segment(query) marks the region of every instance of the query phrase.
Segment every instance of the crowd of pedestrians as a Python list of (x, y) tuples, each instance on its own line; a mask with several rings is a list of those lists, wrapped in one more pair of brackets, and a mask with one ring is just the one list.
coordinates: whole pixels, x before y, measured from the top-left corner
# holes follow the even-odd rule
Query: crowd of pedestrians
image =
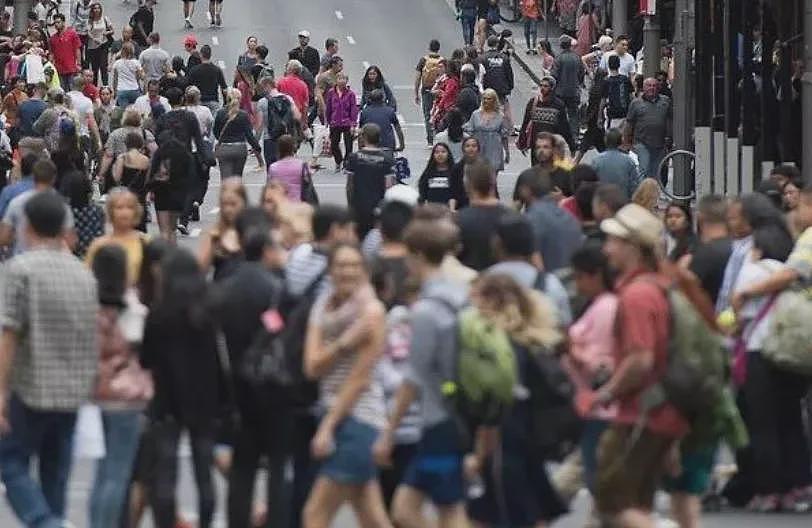
[[(170, 57), (153, 28), (154, 0), (143, 2), (118, 40), (99, 3), (79, 0), (70, 24), (53, 14), (54, 33), (38, 39), (40, 10), (34, 10), (28, 39), (8, 57), (0, 162), (7, 173), (0, 192), (0, 244), (4, 258), (0, 283), (0, 473), (7, 502), (20, 522), (28, 526), (63, 527), (77, 424), (97, 423), (101, 445), (87, 510), (89, 527), (138, 526), (148, 508), (158, 528), (189, 526), (178, 509), (179, 444), (188, 437), (197, 496), (197, 526), (212, 526), (217, 503), (216, 472), (227, 482), (224, 516), (230, 526), (328, 527), (346, 505), (364, 527), (489, 526), (546, 526), (567, 513), (579, 488), (592, 496), (591, 525), (650, 527), (658, 490), (671, 495), (670, 517), (681, 527), (699, 527), (704, 498), (718, 493), (728, 505), (758, 512), (812, 512), (809, 416), (812, 336), (798, 318), (812, 313), (812, 191), (793, 166), (777, 166), (758, 192), (735, 197), (704, 196), (695, 204), (661, 201), (658, 169), (669, 142), (670, 101), (660, 80), (646, 78), (637, 90), (627, 37), (599, 38), (600, 19), (591, 2), (555, 2), (565, 35), (520, 123), (510, 112), (514, 78), (505, 35), (489, 34), (491, 2), (458, 2), (466, 47), (446, 54), (435, 39), (416, 65), (413, 96), (424, 116), (427, 161), (413, 183), (406, 182), (403, 132), (384, 67), (370, 65), (354, 92), (333, 37), (321, 57), (304, 29), (283, 68), (273, 69), (261, 39), (250, 35), (232, 78), (212, 62), (212, 50), (189, 35), (184, 42), (188, 57)], [(213, 166), (220, 170), (217, 218), (192, 252), (177, 241), (199, 217)], [(346, 178), (347, 206), (320, 202), (312, 177), (326, 156)], [(510, 195), (500, 197), (498, 175), (510, 163), (513, 141), (527, 158)], [(242, 179), (249, 153), (268, 178), (255, 204)], [(550, 43), (537, 41), (538, 6), (523, 1), (528, 42), (552, 58)], [(735, 453), (737, 472), (720, 484), (715, 460), (724, 447)], [(592, 146), (601, 151), (589, 164), (577, 163)], [(580, 104), (584, 79), (590, 86), (586, 114)], [(266, 480), (264, 497), (255, 497), (257, 474)], [(220, 25), (220, 3), (211, 2), (213, 25)], [(186, 25), (190, 27), (194, 2), (185, 2)]]

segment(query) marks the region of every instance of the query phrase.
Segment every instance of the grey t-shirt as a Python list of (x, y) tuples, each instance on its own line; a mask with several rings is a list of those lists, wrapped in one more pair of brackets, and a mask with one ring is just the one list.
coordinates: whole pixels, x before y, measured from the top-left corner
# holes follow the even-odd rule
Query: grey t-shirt
[(672, 109), (670, 97), (659, 95), (653, 100), (648, 100), (643, 97), (636, 98), (631, 102), (626, 119), (627, 123), (632, 127), (635, 143), (641, 143), (647, 147), (660, 148), (665, 145), (665, 137), (671, 135), (670, 126)]
[(147, 81), (152, 80), (159, 80), (163, 75), (165, 71), (169, 68), (171, 59), (169, 55), (164, 49), (151, 47), (142, 52), (139, 58), (142, 67)]
[[(24, 234), (27, 221), (24, 210), (25, 206), (30, 198), (37, 192), (57, 192), (54, 190), (42, 191), (30, 190), (19, 195), (11, 201), (1, 222), (8, 225), (14, 229), (13, 255), (21, 254), (27, 250), (27, 245)], [(72, 212), (66, 202), (65, 207), (66, 215), (63, 230), (73, 229), (74, 225), (74, 220)]]

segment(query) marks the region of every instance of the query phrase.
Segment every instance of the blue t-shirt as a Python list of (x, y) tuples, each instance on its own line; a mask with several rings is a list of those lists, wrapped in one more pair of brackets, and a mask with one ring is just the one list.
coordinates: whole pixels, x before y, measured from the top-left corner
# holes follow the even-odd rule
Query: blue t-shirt
[(24, 177), (19, 181), (2, 189), (0, 193), (0, 220), (4, 217), (7, 209), (10, 203), (13, 199), (27, 191), (34, 189), (34, 180), (30, 177)]
[(22, 136), (31, 136), (35, 135), (33, 131), (33, 125), (47, 107), (47, 105), (42, 99), (29, 99), (21, 103), (18, 109), (18, 116), (20, 128)]
[(572, 254), (582, 246), (583, 235), (578, 221), (568, 212), (561, 208), (549, 196), (536, 201), (527, 209), (526, 216), (533, 228), (536, 239), (536, 248), (541, 254), (545, 269), (551, 272), (569, 266)]
[(395, 137), (393, 127), (398, 121), (396, 113), (394, 109), (388, 106), (382, 105), (369, 105), (361, 111), (360, 120), (360, 126), (369, 123), (375, 123), (381, 130), (379, 146), (383, 148), (395, 149)]

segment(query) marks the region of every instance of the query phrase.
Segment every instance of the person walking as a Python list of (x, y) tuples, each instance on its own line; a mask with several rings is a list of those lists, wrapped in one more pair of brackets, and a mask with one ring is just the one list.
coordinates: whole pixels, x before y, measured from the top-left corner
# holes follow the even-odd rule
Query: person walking
[(306, 162), (296, 157), (296, 142), (292, 136), (285, 134), (278, 139), (277, 144), (279, 151), (279, 160), (271, 164), (268, 168), (267, 182), (278, 182), (284, 187), (289, 200), (294, 203), (303, 201), (303, 187), (309, 180), (312, 186), (312, 175)]
[(574, 48), (575, 52), (581, 57), (587, 55), (598, 38), (600, 23), (596, 8), (591, 1), (582, 3), (577, 22), (577, 34), (576, 36), (577, 42)]
[(658, 173), (662, 161), (672, 142), (672, 106), (670, 98), (659, 93), (659, 82), (653, 78), (644, 79), (642, 95), (630, 103), (625, 125), (625, 143), (632, 146), (638, 157), (642, 176), (659, 179), (664, 186), (668, 178), (667, 172), (663, 175)]
[(500, 38), (492, 34), (488, 39), (488, 49), (483, 56), (482, 60), (485, 71), (482, 80), (482, 87), (484, 91), (491, 89), (495, 91), (498, 96), (505, 120), (505, 127), (510, 135), (513, 135), (514, 121), (512, 115), (509, 97), (514, 87), (514, 75), (509, 54), (499, 49)]
[(495, 179), (503, 169), (505, 165), (510, 163), (510, 154), (508, 139), (511, 131), (504, 116), (501, 111), (497, 92), (492, 89), (486, 89), (483, 94), (480, 108), (472, 113), (471, 119), (464, 125), (464, 131), (470, 136), (478, 140), (481, 156), (488, 160), (495, 173)]
[(365, 124), (361, 131), (360, 138), (363, 145), (359, 152), (353, 153), (347, 158), (344, 168), (347, 179), (347, 201), (354, 215), (358, 239), (363, 240), (366, 235), (374, 226), (375, 210), (379, 205), (387, 189), (394, 184), (394, 157), (391, 152), (384, 150), (380, 147), (380, 129), (375, 124)]
[(81, 71), (83, 44), (76, 30), (72, 27), (66, 27), (64, 14), (58, 13), (52, 18), (55, 31), (49, 40), (48, 45), (50, 52), (50, 60), (58, 73), (63, 90), (69, 90), (69, 83), (71, 78)]
[(570, 128), (570, 138), (568, 142), (570, 149), (574, 152), (580, 133), (579, 111), (580, 101), (580, 91), (585, 73), (585, 68), (579, 56), (572, 49), (572, 39), (567, 35), (562, 35), (560, 39), (561, 52), (556, 58), (551, 74), (556, 80), (555, 93), (564, 103)]
[(191, 155), (180, 141), (173, 137), (168, 137), (160, 146), (153, 155), (147, 187), (153, 194), (154, 205), (157, 213), (159, 231), (162, 236), (172, 243), (176, 241), (175, 231), (178, 227), (178, 219), (184, 207), (190, 185), (190, 175), (194, 161)]
[(606, 150), (594, 157), (591, 163), (601, 183), (608, 183), (615, 184), (625, 192), (627, 199), (630, 199), (639, 185), (641, 180), (638, 170), (628, 153), (619, 150), (622, 142), (622, 135), (619, 129), (612, 128), (607, 131), (604, 141)]
[(365, 124), (369, 123), (377, 125), (381, 132), (380, 146), (394, 151), (403, 151), (405, 147), (405, 139), (402, 127), (399, 120), (395, 109), (385, 104), (385, 92), (380, 89), (376, 89), (369, 94), (366, 106), (361, 111), (359, 117), (359, 126), (363, 127)]
[(250, 145), (259, 165), (259, 169), (264, 169), (265, 165), (261, 147), (255, 136), (250, 119), (244, 111), (240, 109), (241, 94), (239, 90), (230, 87), (227, 92), (227, 106), (217, 112), (214, 120), (213, 135), (218, 140), (215, 149), (215, 156), (220, 167), (221, 178), (225, 179), (233, 176), (242, 177), (248, 153), (247, 145)]
[(416, 68), (416, 75), (414, 85), (414, 98), (415, 104), (422, 108), (427, 144), (430, 148), (433, 144), (434, 130), (431, 121), (431, 112), (434, 102), (434, 96), (432, 92), (435, 83), (441, 74), (441, 67), (440, 42), (433, 38), (429, 43), (429, 52), (418, 61)]
[(459, 210), (456, 216), (456, 223), (459, 229), (460, 247), (458, 258), (464, 265), (477, 271), (482, 271), (495, 263), (495, 255), (493, 249), (493, 238), (498, 220), (509, 210), (498, 200), (492, 169), (487, 162), (480, 160), (469, 164), (465, 171), (464, 186), (467, 195), (466, 199), (468, 203), (466, 207)]
[(190, 68), (187, 74), (187, 79), (190, 85), (197, 86), (201, 93), (201, 98), (202, 104), (208, 107), (215, 116), (221, 107), (219, 102), (221, 93), (224, 105), (227, 102), (226, 91), (228, 87), (226, 83), (222, 69), (211, 62), (212, 52), (210, 45), (203, 45), (200, 51), (200, 64)]
[[(4, 265), (1, 309), (4, 322), (3, 338), (0, 342), (0, 375), (0, 473), (11, 509), (20, 522), (27, 525), (62, 526), (66, 512), (66, 496), (73, 454), (72, 449), (77, 410), (91, 394), (97, 373), (96, 315), (99, 309), (95, 279), (89, 270), (69, 252), (63, 241), (66, 210), (63, 198), (54, 191), (36, 193), (26, 203), (23, 211), (27, 219), (26, 236), (30, 250), (12, 258)], [(32, 457), (37, 459), (39, 481), (34, 478), (31, 469)], [(59, 270), (59, 280), (53, 280), (54, 270)], [(46, 321), (61, 321), (47, 325)]]
[(309, 45), (311, 34), (308, 30), (303, 30), (298, 33), (299, 46), (294, 48), (288, 52), (288, 56), (289, 60), (297, 60), (315, 77), (319, 74), (320, 62), (319, 52), (313, 47)]
[(141, 63), (133, 56), (134, 52), (132, 44), (126, 42), (121, 48), (121, 57), (113, 63), (113, 80), (112, 85), (114, 97), (118, 106), (125, 108), (135, 102), (141, 94), (141, 82), (144, 78), (144, 71), (141, 67)]
[(150, 46), (139, 54), (138, 59), (144, 71), (145, 81), (154, 80), (160, 80), (165, 73), (171, 69), (171, 58), (168, 52), (167, 52), (160, 47), (161, 38), (159, 33), (154, 32), (149, 35), (148, 40)]
[(609, 74), (606, 78), (602, 91), (602, 95), (606, 102), (606, 107), (607, 129), (614, 128), (623, 129), (625, 120), (628, 113), (628, 109), (631, 104), (634, 88), (628, 76), (620, 74), (620, 57), (616, 55), (608, 57), (607, 62)]
[(450, 210), (454, 211), (458, 208), (458, 204), (465, 200), (463, 181), (453, 179), (453, 171), (454, 159), (447, 144), (443, 143), (435, 144), (428, 162), (418, 182), (419, 199), (421, 203), (437, 203), (447, 206)]
[(213, 281), (217, 282), (230, 276), (243, 260), (243, 255), (239, 234), (236, 227), (237, 219), (242, 211), (248, 206), (248, 199), (246, 189), (240, 178), (231, 177), (223, 181), (220, 192), (219, 201), (219, 213), (216, 223), (204, 232), (198, 251), (198, 262), (203, 273), (207, 275), (211, 268)]
[(125, 139), (126, 152), (117, 157), (112, 169), (113, 181), (129, 190), (136, 196), (141, 208), (137, 229), (146, 234), (146, 224), (145, 217), (147, 213), (147, 186), (150, 164), (150, 157), (144, 154), (145, 146), (143, 136), (136, 132), (130, 132)]
[(538, 54), (537, 49), (539, 22), (542, 17), (540, 10), (539, 0), (521, 0), (520, 6), (524, 30), (524, 35), (527, 49), (526, 54)]
[(463, 128), (465, 121), (462, 114), (455, 106), (449, 109), (445, 119), (446, 128), (442, 131), (437, 133), (435, 137), (435, 145), (439, 143), (444, 143), (447, 145), (455, 163), (462, 159), (463, 155), (462, 143), (466, 136)]
[(100, 78), (102, 85), (108, 85), (108, 63), (109, 43), (112, 39), (114, 33), (114, 29), (108, 18), (104, 15), (101, 3), (94, 1), (91, 5), (88, 23), (88, 36), (86, 48), (87, 63), (93, 73), (93, 83), (98, 84)]
[(397, 101), (391, 88), (386, 82), (380, 68), (376, 65), (370, 65), (365, 72), (362, 82), (362, 94), (360, 102), (360, 106), (362, 110), (369, 104), (369, 97), (374, 90), (379, 89), (384, 92), (384, 104), (390, 107), (397, 113)]
[(555, 95), (556, 79), (550, 75), (542, 78), (539, 87), (539, 93), (528, 101), (525, 110), (521, 128), (516, 144), (518, 149), (524, 154), (529, 150), (531, 151), (531, 165), (538, 163), (534, 146), (539, 133), (560, 134), (569, 145), (573, 142), (565, 105), (562, 100)]
[(460, 21), (462, 28), (463, 40), (466, 47), (474, 46), (474, 35), (477, 16), (477, 0), (455, 0), (455, 6), (457, 13), (457, 17)]
[(214, 322), (206, 308), (207, 284), (196, 259), (187, 250), (176, 248), (164, 257), (160, 265), (160, 293), (145, 322), (141, 364), (152, 374), (155, 384), (155, 395), (149, 411), (152, 419), (151, 434), (155, 450), (154, 480), (150, 492), (150, 502), (157, 528), (171, 528), (175, 526), (177, 510), (176, 491), (178, 472), (178, 449), (181, 433), (187, 432), (190, 439), (195, 481), (197, 486), (199, 527), (207, 528), (211, 526), (216, 501), (212, 478), (215, 422), (219, 410), (220, 394), (220, 371)]
[[(345, 73), (341, 72), (336, 75), (336, 85), (325, 94), (325, 117), (330, 130), (331, 151), (335, 162), (335, 171), (340, 173), (345, 159), (352, 153), (352, 148), (358, 116), (358, 107), (355, 93), (348, 87), (348, 77)], [(339, 145), (343, 138), (344, 152), (343, 154)]]
[(325, 528), (330, 525), (340, 506), (354, 496), (350, 502), (362, 527), (391, 527), (383, 502), (372, 452), (372, 446), (386, 421), (383, 391), (373, 372), (383, 350), (385, 322), (385, 310), (372, 289), (361, 252), (357, 246), (339, 245), (332, 250), (329, 265), (332, 292), (321, 296), (312, 308), (305, 345), (304, 372), (311, 379), (319, 380), (320, 402), (327, 413), (321, 420), (311, 444), (312, 456), (323, 461), (317, 478), (304, 509), (303, 524), (304, 528)]
[(470, 119), (471, 115), (481, 105), (481, 93), (476, 81), (477, 75), (473, 67), (469, 65), (464, 65), (460, 73), (460, 88), (454, 105), (462, 114), (462, 119), (464, 123)]

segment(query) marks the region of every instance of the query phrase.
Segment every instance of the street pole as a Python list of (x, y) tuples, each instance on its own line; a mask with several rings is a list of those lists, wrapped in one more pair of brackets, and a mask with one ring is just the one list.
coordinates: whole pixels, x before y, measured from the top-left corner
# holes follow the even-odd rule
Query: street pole
[(646, 78), (653, 77), (660, 68), (660, 29), (656, 14), (652, 15), (647, 15), (644, 17), (643, 34), (644, 58), (644, 75)]
[(812, 142), (812, 0), (806, 0), (805, 4), (804, 35), (804, 44), (805, 66), (804, 74), (802, 78), (802, 98), (803, 126), (802, 145), (807, 145), (803, 149), (803, 167), (802, 165), (804, 179), (807, 184), (812, 183), (812, 150), (809, 146)]
[(14, 15), (13, 24), (14, 32), (17, 34), (23, 33), (28, 24), (28, 19), (27, 17), (33, 6), (33, 0), (14, 0)]
[(627, 35), (628, 8), (628, 0), (613, 0), (612, 5), (612, 23), (613, 37), (617, 37), (621, 35)]
[[(691, 139), (695, 115), (693, 110), (691, 88), (693, 84), (692, 70), (689, 64), (691, 53), (695, 46), (694, 39), (694, 0), (676, 0), (675, 11), (674, 54), (674, 78), (672, 86), (673, 96), (673, 132), (674, 148), (678, 150), (691, 150)], [(686, 196), (690, 194), (690, 165), (685, 156), (674, 156), (673, 161), (673, 186), (674, 194), (678, 196)]]

